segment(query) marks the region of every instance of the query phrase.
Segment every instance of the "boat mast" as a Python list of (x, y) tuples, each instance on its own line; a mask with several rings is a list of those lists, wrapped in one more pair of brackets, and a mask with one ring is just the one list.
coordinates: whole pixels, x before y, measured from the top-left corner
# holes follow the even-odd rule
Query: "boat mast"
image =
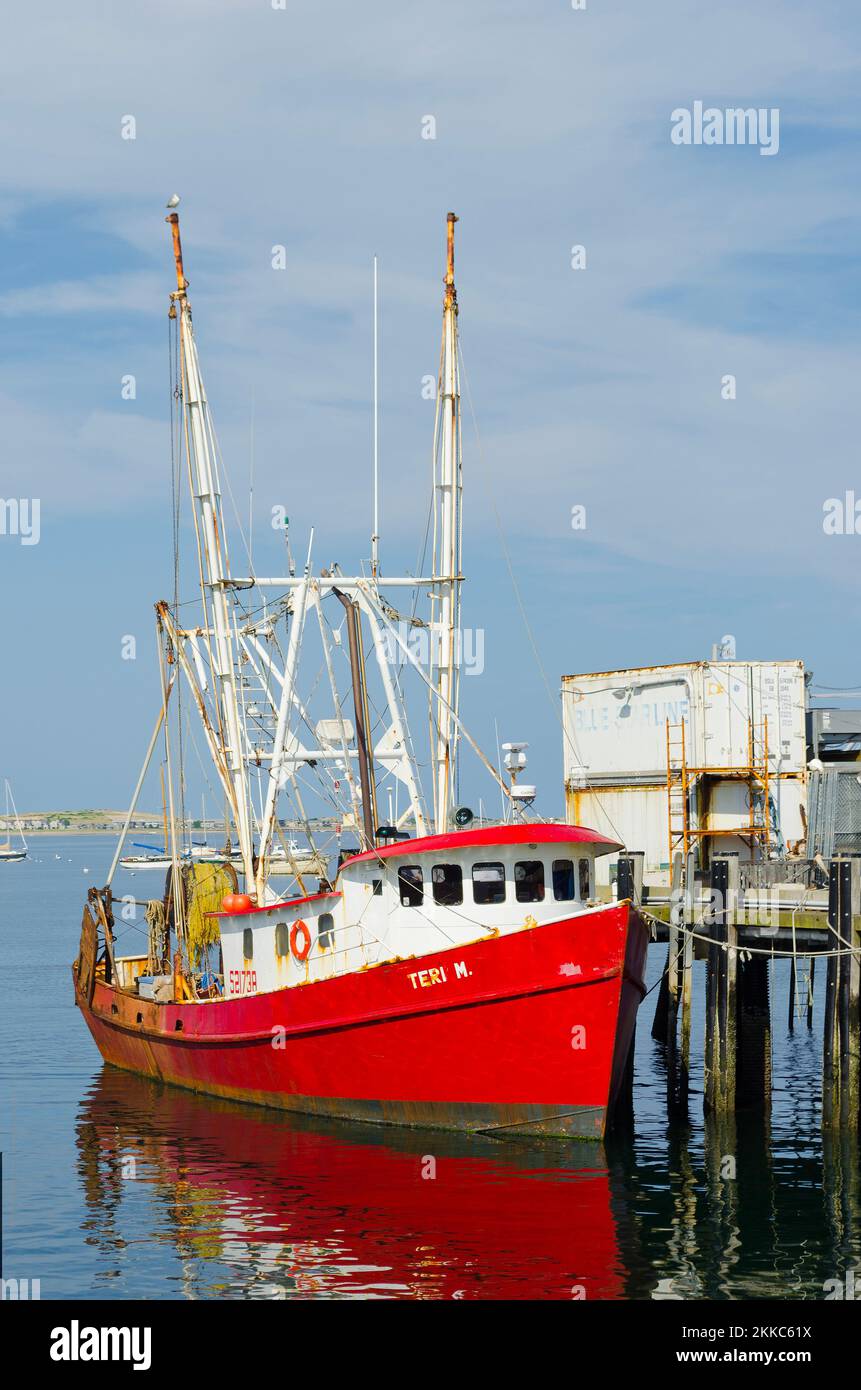
[(212, 657), (220, 720), (220, 731), (228, 771), (227, 790), (235, 822), (247, 889), (253, 892), (254, 877), (252, 831), (234, 659), (233, 633), (226, 587), (230, 582), (221, 500), (214, 455), (214, 437), (197, 354), (183, 268), (178, 214), (172, 212), (166, 219), (171, 227), (178, 285), (170, 300), (179, 306), (184, 405), (190, 432), (189, 460), (194, 505), (197, 513), (199, 539), (203, 555), (202, 594), (206, 609), (208, 589), (214, 640)]
[(458, 691), (457, 669), (460, 623), (462, 463), (460, 453), (460, 405), (457, 351), (457, 299), (454, 278), (454, 230), (457, 216), (450, 211), (447, 220), (447, 265), (445, 283), (442, 350), (437, 409), (441, 416), (439, 459), (435, 461), (435, 501), (438, 513), (434, 574), (438, 582), (436, 623), (430, 626), (436, 637), (436, 709), (432, 724), (436, 729), (434, 804), (437, 834), (449, 830), (454, 802)]
[(16, 827), (26, 853), (28, 848), (11, 789), (11, 784), (9, 780), (5, 778), (6, 802), (6, 826), (7, 838), (4, 848), (11, 849), (11, 828), (9, 820), (9, 815), (10, 801), (14, 815)]
[(379, 568), (379, 362), (378, 339), (378, 262), (375, 254), (373, 266), (373, 532), (371, 540), (372, 554), (372, 574), (376, 578)]

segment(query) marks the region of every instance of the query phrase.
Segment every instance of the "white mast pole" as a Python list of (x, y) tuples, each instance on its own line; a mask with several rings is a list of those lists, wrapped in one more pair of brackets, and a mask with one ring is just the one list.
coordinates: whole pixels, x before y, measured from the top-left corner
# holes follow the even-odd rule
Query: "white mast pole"
[(221, 709), (225, 746), (239, 846), (248, 891), (252, 893), (254, 881), (252, 836), (234, 660), (233, 639), (225, 582), (230, 580), (229, 568), (222, 541), (224, 530), (220, 491), (210, 444), (211, 426), (196, 348), (183, 268), (178, 215), (172, 212), (166, 220), (171, 225), (177, 274), (177, 290), (172, 297), (180, 306), (185, 408), (191, 429), (194, 503), (198, 513), (205, 560), (205, 583), (211, 593), (214, 633), (215, 684)]
[(441, 382), (442, 436), (437, 485), (437, 504), (439, 511), (439, 542), (435, 571), (440, 580), (437, 631), (436, 725), (437, 733), (435, 760), (435, 809), (437, 834), (449, 830), (454, 794), (454, 757), (458, 723), (457, 718), (456, 649), (460, 628), (460, 502), (462, 485), (459, 452), (459, 395), (457, 361), (457, 299), (454, 281), (454, 227), (458, 218), (449, 212), (447, 222), (447, 266), (445, 280)]
[(372, 573), (375, 578), (378, 572), (379, 555), (379, 376), (378, 333), (378, 260), (375, 254), (373, 266), (373, 484), (374, 506), (372, 545)]
[(6, 843), (7, 847), (11, 847), (11, 830), (9, 824), (9, 818), (8, 814), (10, 801), (14, 815), (17, 829), (23, 843), (25, 852), (28, 848), (12, 792), (10, 780), (6, 779), (6, 802), (7, 824), (7, 839)]
[(270, 843), (275, 820), (278, 794), (281, 789), (279, 782), (282, 772), (282, 761), (289, 730), (289, 716), (295, 697), (294, 690), (309, 590), (313, 582), (311, 574), (311, 553), (314, 533), (312, 528), (310, 535), (303, 584), (293, 616), (275, 734), (273, 742), (269, 782), (261, 822), (257, 882), (258, 901), (262, 903), (263, 889), (265, 884)]

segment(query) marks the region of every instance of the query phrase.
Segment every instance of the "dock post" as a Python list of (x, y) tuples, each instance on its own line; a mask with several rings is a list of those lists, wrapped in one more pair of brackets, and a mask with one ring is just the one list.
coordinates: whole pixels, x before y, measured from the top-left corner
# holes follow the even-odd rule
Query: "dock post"
[(711, 886), (713, 898), (711, 934), (715, 942), (709, 948), (707, 966), (705, 1040), (705, 1110), (711, 1113), (733, 1113), (736, 1103), (738, 928), (736, 919), (739, 897), (740, 872), (738, 855), (713, 855), (711, 869)]
[[(620, 855), (617, 864), (617, 901), (629, 900), (636, 906), (642, 905), (643, 895), (643, 872), (645, 853), (641, 851), (630, 851), (624, 855)], [(616, 1128), (633, 1125), (633, 1087), (636, 1026), (635, 1020), (628, 1056), (617, 1102), (614, 1124)]]
[(620, 855), (617, 862), (617, 901), (630, 900), (637, 906), (642, 905), (643, 899), (644, 851), (630, 851), (624, 855)]
[(670, 1016), (673, 992), (672, 986), (677, 977), (676, 960), (678, 945), (678, 920), (682, 857), (680, 853), (675, 853), (673, 861), (671, 884), (669, 924), (669, 943), (667, 964), (660, 983), (651, 1033), (655, 1040), (668, 1045), (671, 1031), (675, 1034), (675, 1015), (671, 1027)]
[(704, 1106), (706, 1114), (715, 1114), (719, 1109), (718, 1096), (720, 1085), (720, 1047), (718, 1013), (718, 982), (725, 954), (715, 942), (724, 940), (724, 929), (728, 863), (725, 857), (713, 857), (710, 869), (710, 882), (712, 905), (706, 914), (707, 934), (713, 939), (708, 948), (706, 968), (704, 1062)]
[(737, 987), (737, 1063), (735, 1068), (736, 1084), (736, 1109), (755, 1108), (767, 1113), (770, 1107), (772, 1059), (769, 978), (769, 960), (767, 956), (747, 954), (740, 964)]
[(859, 1124), (859, 1080), (861, 1073), (861, 917), (861, 865), (857, 859), (845, 857), (831, 860), (829, 875), (829, 904), (830, 948), (842, 954), (828, 956), (823, 1059), (823, 1125), (827, 1127), (839, 1126), (846, 1132), (856, 1132)]
[(813, 1024), (813, 1007), (815, 976), (815, 957), (811, 956), (809, 960), (808, 985), (807, 1010), (807, 1026), (808, 1030), (812, 1030)]
[(635, 896), (633, 861), (630, 855), (620, 855), (617, 862), (616, 892), (617, 902), (629, 899), (633, 901)]
[[(842, 1050), (848, 1039), (848, 976), (843, 968), (846, 957), (829, 953), (826, 964), (826, 985), (823, 1036), (822, 1101), (822, 1124), (827, 1129), (840, 1124), (843, 1101), (843, 1085), (845, 1058)], [(847, 935), (847, 915), (849, 919), (848, 929), (851, 933), (851, 861), (836, 856), (830, 861), (828, 892), (829, 951), (833, 953), (843, 949), (844, 941), (851, 940)]]
[(693, 930), (695, 923), (696, 884), (695, 873), (695, 855), (692, 851), (687, 854), (685, 869), (684, 916), (683, 931), (681, 992), (681, 1052), (678, 1082), (678, 1102), (680, 1110), (687, 1110), (689, 1088), (692, 998)]
[(861, 1106), (861, 862), (854, 857), (851, 861), (851, 903), (849, 917), (849, 939), (852, 944), (852, 954), (846, 958), (848, 980), (847, 1021), (848, 1049), (848, 1067), (845, 1122), (850, 1130), (857, 1131), (859, 1126), (859, 1110)]
[(681, 972), (680, 956), (683, 946), (680, 919), (683, 913), (682, 890), (682, 854), (678, 851), (673, 858), (669, 931), (669, 944), (667, 974), (666, 1045), (668, 1112), (674, 1115), (678, 1108), (678, 1020)]
[(651, 1035), (654, 1040), (664, 1043), (666, 1042), (668, 1024), (667, 1019), (669, 1004), (669, 954), (668, 961), (660, 981), (651, 1031)]
[(794, 954), (790, 959), (789, 993), (788, 1010), (788, 1030), (790, 1033), (794, 1032), (794, 1023), (796, 992), (796, 958)]
[(738, 1008), (737, 993), (738, 967), (738, 928), (737, 917), (740, 895), (740, 866), (738, 856), (728, 856), (728, 888), (725, 939), (727, 944), (725, 973), (726, 977), (721, 1025), (721, 1063), (723, 1079), (724, 1107), (733, 1111), (736, 1107), (737, 1055), (738, 1032), (737, 1027)]

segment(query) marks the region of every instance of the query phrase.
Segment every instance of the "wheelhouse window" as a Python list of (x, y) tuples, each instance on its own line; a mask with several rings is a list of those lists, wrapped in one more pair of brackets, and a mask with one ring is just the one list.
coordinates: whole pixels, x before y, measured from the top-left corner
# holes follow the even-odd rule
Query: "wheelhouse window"
[(424, 893), (422, 869), (418, 866), (405, 865), (398, 870), (398, 878), (399, 892), (401, 905), (408, 907), (417, 907), (422, 905)]
[(555, 901), (570, 901), (576, 898), (574, 863), (571, 859), (558, 859), (553, 861), (552, 866), (553, 896)]
[(590, 898), (591, 891), (591, 867), (589, 858), (581, 858), (579, 861), (579, 896), (584, 901)]
[(328, 949), (333, 945), (335, 927), (333, 913), (325, 912), (319, 915), (317, 924), (318, 936), (318, 944), (321, 949)]
[(515, 888), (517, 901), (522, 903), (539, 902), (544, 900), (545, 892), (544, 866), (542, 861), (517, 861), (514, 867)]
[(253, 934), (252, 929), (248, 928), (243, 930), (243, 958), (247, 960), (253, 959)]
[(463, 892), (462, 869), (460, 865), (443, 864), (433, 866), (432, 872), (433, 897), (436, 904), (444, 906), (455, 906), (463, 903)]
[(275, 947), (276, 955), (280, 957), (289, 955), (289, 928), (287, 922), (278, 922), (275, 927)]
[(496, 904), (504, 902), (506, 894), (505, 883), (505, 869), (503, 863), (495, 862), (475, 863), (472, 868), (473, 899), (476, 904), (483, 905)]

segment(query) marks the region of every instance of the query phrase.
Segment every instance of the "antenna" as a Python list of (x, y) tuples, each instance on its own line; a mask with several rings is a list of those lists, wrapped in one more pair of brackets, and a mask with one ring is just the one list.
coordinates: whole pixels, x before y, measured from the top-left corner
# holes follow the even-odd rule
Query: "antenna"
[(249, 465), (249, 486), (248, 551), (250, 572), (253, 576), (253, 544), (254, 510), (253, 506), (254, 492), (255, 434), (255, 394), (252, 386), (251, 401), (250, 434)]
[(378, 550), (379, 534), (379, 369), (378, 346), (378, 259), (375, 254), (373, 264), (373, 486), (374, 504), (372, 544), (372, 575), (377, 577), (379, 558)]

